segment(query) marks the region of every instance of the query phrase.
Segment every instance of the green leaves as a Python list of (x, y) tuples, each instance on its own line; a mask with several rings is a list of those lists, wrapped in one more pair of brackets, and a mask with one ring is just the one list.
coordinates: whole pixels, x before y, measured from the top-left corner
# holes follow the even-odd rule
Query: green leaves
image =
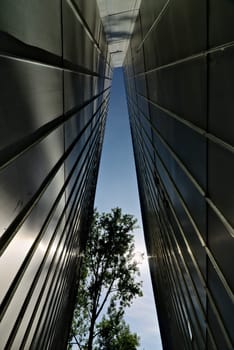
[[(113, 320), (117, 324), (118, 319), (122, 326), (122, 335), (126, 333), (126, 337), (131, 333), (122, 319), (119, 318), (123, 316), (124, 309), (130, 305), (135, 297), (142, 295), (141, 286), (141, 282), (136, 281), (136, 276), (139, 275), (138, 263), (134, 259), (134, 247), (132, 231), (136, 228), (136, 220), (132, 215), (122, 214), (121, 208), (115, 208), (109, 213), (105, 213), (99, 214), (96, 210), (94, 213), (91, 228), (84, 255), (80, 280), (70, 339), (74, 339), (75, 334), (80, 349), (84, 349), (93, 350), (94, 339), (97, 338), (96, 342), (100, 343), (100, 339), (107, 330)], [(108, 310), (108, 319), (104, 318), (98, 325), (98, 320), (104, 310)], [(112, 331), (118, 332), (115, 326)], [(113, 350), (121, 349), (113, 346)]]
[(96, 350), (136, 350), (139, 343), (139, 338), (135, 333), (131, 333), (129, 327), (125, 322), (123, 318), (123, 312), (118, 311), (114, 308), (109, 308), (107, 313), (107, 317), (104, 316), (102, 320), (97, 327), (99, 331), (99, 335)]

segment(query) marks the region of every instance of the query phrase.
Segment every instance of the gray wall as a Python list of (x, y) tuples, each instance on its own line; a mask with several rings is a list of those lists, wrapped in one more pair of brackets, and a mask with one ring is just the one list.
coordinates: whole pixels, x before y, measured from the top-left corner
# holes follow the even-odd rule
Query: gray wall
[(146, 241), (150, 258), (150, 265), (164, 349), (232, 349), (234, 340), (233, 276), (234, 220), (233, 204), (234, 200), (234, 122), (233, 115), (234, 47), (233, 40), (234, 2), (230, 0), (170, 0), (143, 0), (125, 61), (125, 76), (131, 125)]
[(109, 97), (110, 80), (112, 72), (104, 34), (95, 1), (25, 0), (27, 1), (1, 0), (0, 5), (0, 181), (0, 248), (1, 252), (0, 269), (0, 298), (1, 302), (0, 349), (60, 349), (65, 348), (73, 307), (76, 282), (79, 271), (80, 252), (86, 237), (93, 204), (99, 161)]

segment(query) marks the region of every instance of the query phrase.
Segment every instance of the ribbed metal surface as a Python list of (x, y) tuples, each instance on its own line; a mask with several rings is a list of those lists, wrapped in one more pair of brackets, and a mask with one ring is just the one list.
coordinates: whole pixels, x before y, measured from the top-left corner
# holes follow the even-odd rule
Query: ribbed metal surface
[(146, 241), (150, 258), (150, 265), (164, 349), (233, 349), (234, 345), (233, 269), (234, 217), (233, 205), (234, 201), (234, 146), (233, 140), (234, 123), (232, 115), (233, 107), (233, 68), (234, 36), (230, 26), (234, 19), (234, 3), (227, 0), (194, 1), (182, 0), (143, 0), (125, 61), (125, 75), (132, 134)]
[(66, 349), (66, 342), (71, 319), (82, 244), (86, 238), (94, 197), (108, 103), (112, 72), (109, 55), (102, 26), (95, 1), (80, 1), (71, 0), (33, 1), (14, 1), (2, 0), (0, 6), (0, 155), (0, 248), (1, 252), (0, 267), (0, 298), (1, 302), (0, 315), (0, 349)]

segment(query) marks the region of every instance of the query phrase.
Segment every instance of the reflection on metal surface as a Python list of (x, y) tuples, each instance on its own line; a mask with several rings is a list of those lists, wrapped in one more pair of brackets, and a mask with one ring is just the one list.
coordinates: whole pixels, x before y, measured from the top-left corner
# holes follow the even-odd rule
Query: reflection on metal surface
[[(106, 115), (108, 106), (112, 70), (102, 24), (95, 5), (88, 9), (83, 7), (81, 2), (73, 1), (28, 2), (24, 7), (5, 0), (1, 3), (0, 26), (1, 70), (0, 151), (0, 249), (1, 253), (0, 266), (1, 283), (0, 290), (0, 345), (1, 349), (65, 349), (73, 308), (80, 260), (91, 217)], [(77, 13), (81, 14), (84, 21), (77, 19)], [(78, 42), (79, 51), (73, 46)]]
[(232, 349), (234, 341), (234, 293), (232, 259), (234, 222), (233, 209), (234, 149), (233, 124), (234, 36), (230, 29), (233, 22), (234, 4), (230, 1), (209, 1), (175, 0), (120, 0), (98, 0), (98, 6), (94, 0), (58, 0), (20, 3), (2, 0), (0, 15), (0, 72), (1, 76), (0, 115), (0, 284), (0, 347), (6, 349), (65, 349), (75, 295), (83, 244), (86, 240), (92, 210), (109, 96), (112, 73), (111, 61), (118, 67), (124, 59), (125, 79), (145, 235), (164, 349)]
[[(207, 8), (207, 1), (151, 1), (143, 0), (124, 63), (125, 79), (143, 219), (150, 266), (164, 349), (232, 349), (234, 342), (233, 324), (234, 320), (233, 270), (231, 266), (233, 255), (233, 229), (234, 225), (233, 206), (233, 189), (234, 169), (233, 164), (234, 140), (230, 133), (230, 127), (233, 131), (233, 119), (230, 114), (233, 108), (233, 99), (230, 94), (233, 77), (233, 55), (234, 51), (233, 36), (228, 29), (227, 13), (234, 13), (234, 5), (227, 1), (220, 3), (212, 0)], [(220, 116), (225, 114), (225, 124)], [(207, 41), (203, 34), (207, 32)]]
[(102, 20), (107, 38), (107, 40), (112, 61), (114, 67), (122, 66), (126, 53), (132, 33), (137, 15), (138, 15), (141, 0), (97, 0)]

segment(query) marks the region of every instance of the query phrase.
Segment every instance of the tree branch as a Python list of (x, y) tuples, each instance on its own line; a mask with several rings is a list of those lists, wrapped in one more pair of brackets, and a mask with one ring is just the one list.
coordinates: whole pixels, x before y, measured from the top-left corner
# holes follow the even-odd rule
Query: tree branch
[(102, 332), (100, 331), (99, 331), (95, 333), (93, 337), (94, 338), (99, 334)]
[(71, 344), (75, 344), (80, 348), (78, 349), (82, 350), (81, 346), (78, 341), (77, 337), (74, 335), (72, 336), (74, 337), (76, 342), (75, 343), (71, 343)]
[(104, 299), (97, 313), (96, 314), (96, 320), (100, 314), (100, 313), (102, 310), (107, 300), (109, 295), (110, 295), (111, 289), (114, 283), (115, 279), (115, 274), (114, 277), (107, 291)]

